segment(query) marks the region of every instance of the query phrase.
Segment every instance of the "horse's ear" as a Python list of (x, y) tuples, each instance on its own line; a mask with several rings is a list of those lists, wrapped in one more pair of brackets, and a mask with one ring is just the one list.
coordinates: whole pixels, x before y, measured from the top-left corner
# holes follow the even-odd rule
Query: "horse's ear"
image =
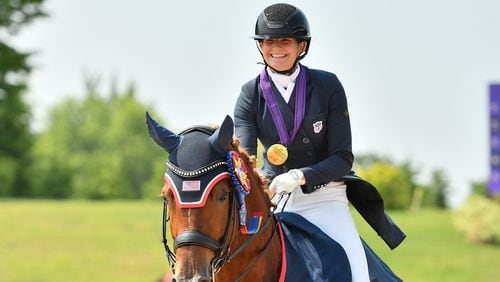
[(180, 142), (180, 136), (179, 136), (167, 129), (162, 126), (155, 120), (150, 116), (148, 112), (146, 112), (146, 120), (149, 134), (154, 141), (168, 152), (170, 153), (174, 151), (178, 146)]
[(218, 128), (210, 138), (210, 143), (214, 149), (218, 152), (222, 154), (226, 154), (227, 148), (231, 143), (233, 137), (234, 129), (234, 124), (232, 119), (228, 114), (219, 128)]

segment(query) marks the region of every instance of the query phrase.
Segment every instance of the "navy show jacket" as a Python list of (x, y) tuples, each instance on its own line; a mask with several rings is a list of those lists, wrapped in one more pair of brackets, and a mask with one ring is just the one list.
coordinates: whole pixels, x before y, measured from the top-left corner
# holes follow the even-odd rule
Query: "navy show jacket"
[[(335, 75), (326, 71), (314, 70), (301, 66), (306, 69), (306, 98), (305, 115), (300, 128), (291, 145), (287, 146), (289, 157), (283, 165), (277, 166), (270, 164), (265, 156), (268, 148), (272, 145), (280, 142), (278, 132), (262, 93), (259, 76), (255, 78), (243, 86), (234, 111), (236, 137), (240, 139), (241, 145), (247, 149), (250, 154), (257, 155), (257, 138), (263, 145), (263, 164), (262, 173), (272, 179), (276, 175), (286, 172), (291, 169), (301, 169), (307, 181), (302, 190), (306, 193), (310, 193), (322, 185), (335, 180), (349, 173), (353, 162), (353, 155), (351, 151), (351, 134), (349, 117), (346, 99), (343, 87)], [(282, 97), (271, 80), (274, 95), (281, 112), (287, 128), (287, 132), (291, 132), (294, 127), (295, 88), (288, 104)]]
[[(306, 71), (306, 98), (305, 115), (300, 128), (292, 143), (287, 147), (289, 156), (285, 163), (279, 166), (272, 165), (265, 156), (268, 148), (272, 145), (281, 142), (273, 119), (264, 99), (259, 76), (243, 85), (234, 109), (235, 135), (240, 140), (240, 144), (252, 155), (257, 155), (257, 138), (261, 141), (263, 148), (263, 167), (261, 173), (270, 179), (291, 169), (300, 169), (304, 174), (307, 183), (301, 187), (304, 193), (310, 193), (328, 183), (332, 181), (344, 181), (347, 186), (347, 195), (349, 200), (353, 205), (390, 247), (394, 248), (401, 243), (405, 235), (384, 212), (383, 201), (375, 187), (355, 175), (351, 171), (353, 160), (349, 114), (344, 90), (342, 85), (335, 74), (320, 70), (310, 69), (301, 65)], [(295, 88), (288, 103), (282, 97), (271, 79), (270, 80), (274, 95), (286, 125), (287, 132), (291, 132), (294, 126)]]

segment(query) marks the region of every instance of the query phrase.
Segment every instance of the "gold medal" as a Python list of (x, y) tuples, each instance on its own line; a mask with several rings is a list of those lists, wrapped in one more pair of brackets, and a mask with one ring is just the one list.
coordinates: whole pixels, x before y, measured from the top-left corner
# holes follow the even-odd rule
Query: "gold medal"
[(286, 147), (281, 144), (274, 144), (268, 148), (267, 153), (267, 158), (271, 164), (275, 165), (279, 165), (284, 164), (288, 157), (288, 152)]

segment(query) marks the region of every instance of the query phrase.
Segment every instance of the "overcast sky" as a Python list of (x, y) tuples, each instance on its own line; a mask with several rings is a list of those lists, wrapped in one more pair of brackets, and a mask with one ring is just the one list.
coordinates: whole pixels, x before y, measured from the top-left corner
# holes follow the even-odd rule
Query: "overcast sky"
[[(308, 17), (312, 33), (311, 52), (302, 62), (309, 67), (323, 69), (336, 73), (344, 86), (350, 107), (354, 154), (377, 152), (399, 161), (410, 160), (420, 170), (425, 181), (429, 171), (440, 168), (445, 170), (452, 184), (456, 201), (460, 201), (471, 181), (487, 179), (488, 173), (488, 84), (500, 81), (500, 1), (491, 0), (461, 1), (412, 1), (311, 0), (288, 2), (299, 7)], [(83, 92), (83, 72), (103, 75), (102, 91), (107, 91), (113, 76), (123, 88), (129, 82), (136, 83), (138, 98), (155, 110), (172, 129), (178, 130), (194, 124), (220, 123), (226, 114), (231, 114), (242, 84), (257, 75), (261, 71), (260, 56), (251, 37), (257, 15), (272, 1), (195, 1), (125, 0), (117, 1), (93, 0), (79, 1), (49, 0), (45, 2), (50, 17), (25, 28), (14, 40), (15, 45), (25, 50), (35, 50), (39, 53), (32, 61), (37, 66), (31, 77), (28, 98), (34, 109), (35, 128), (43, 128), (48, 109), (68, 96), (81, 97)]]

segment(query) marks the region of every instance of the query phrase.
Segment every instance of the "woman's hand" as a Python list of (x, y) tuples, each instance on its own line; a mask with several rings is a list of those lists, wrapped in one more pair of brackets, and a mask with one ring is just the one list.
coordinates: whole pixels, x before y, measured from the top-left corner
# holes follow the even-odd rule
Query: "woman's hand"
[(269, 187), (269, 190), (276, 194), (283, 194), (290, 193), (300, 186), (305, 184), (306, 182), (304, 177), (303, 172), (297, 169), (294, 169), (279, 175), (275, 177)]

